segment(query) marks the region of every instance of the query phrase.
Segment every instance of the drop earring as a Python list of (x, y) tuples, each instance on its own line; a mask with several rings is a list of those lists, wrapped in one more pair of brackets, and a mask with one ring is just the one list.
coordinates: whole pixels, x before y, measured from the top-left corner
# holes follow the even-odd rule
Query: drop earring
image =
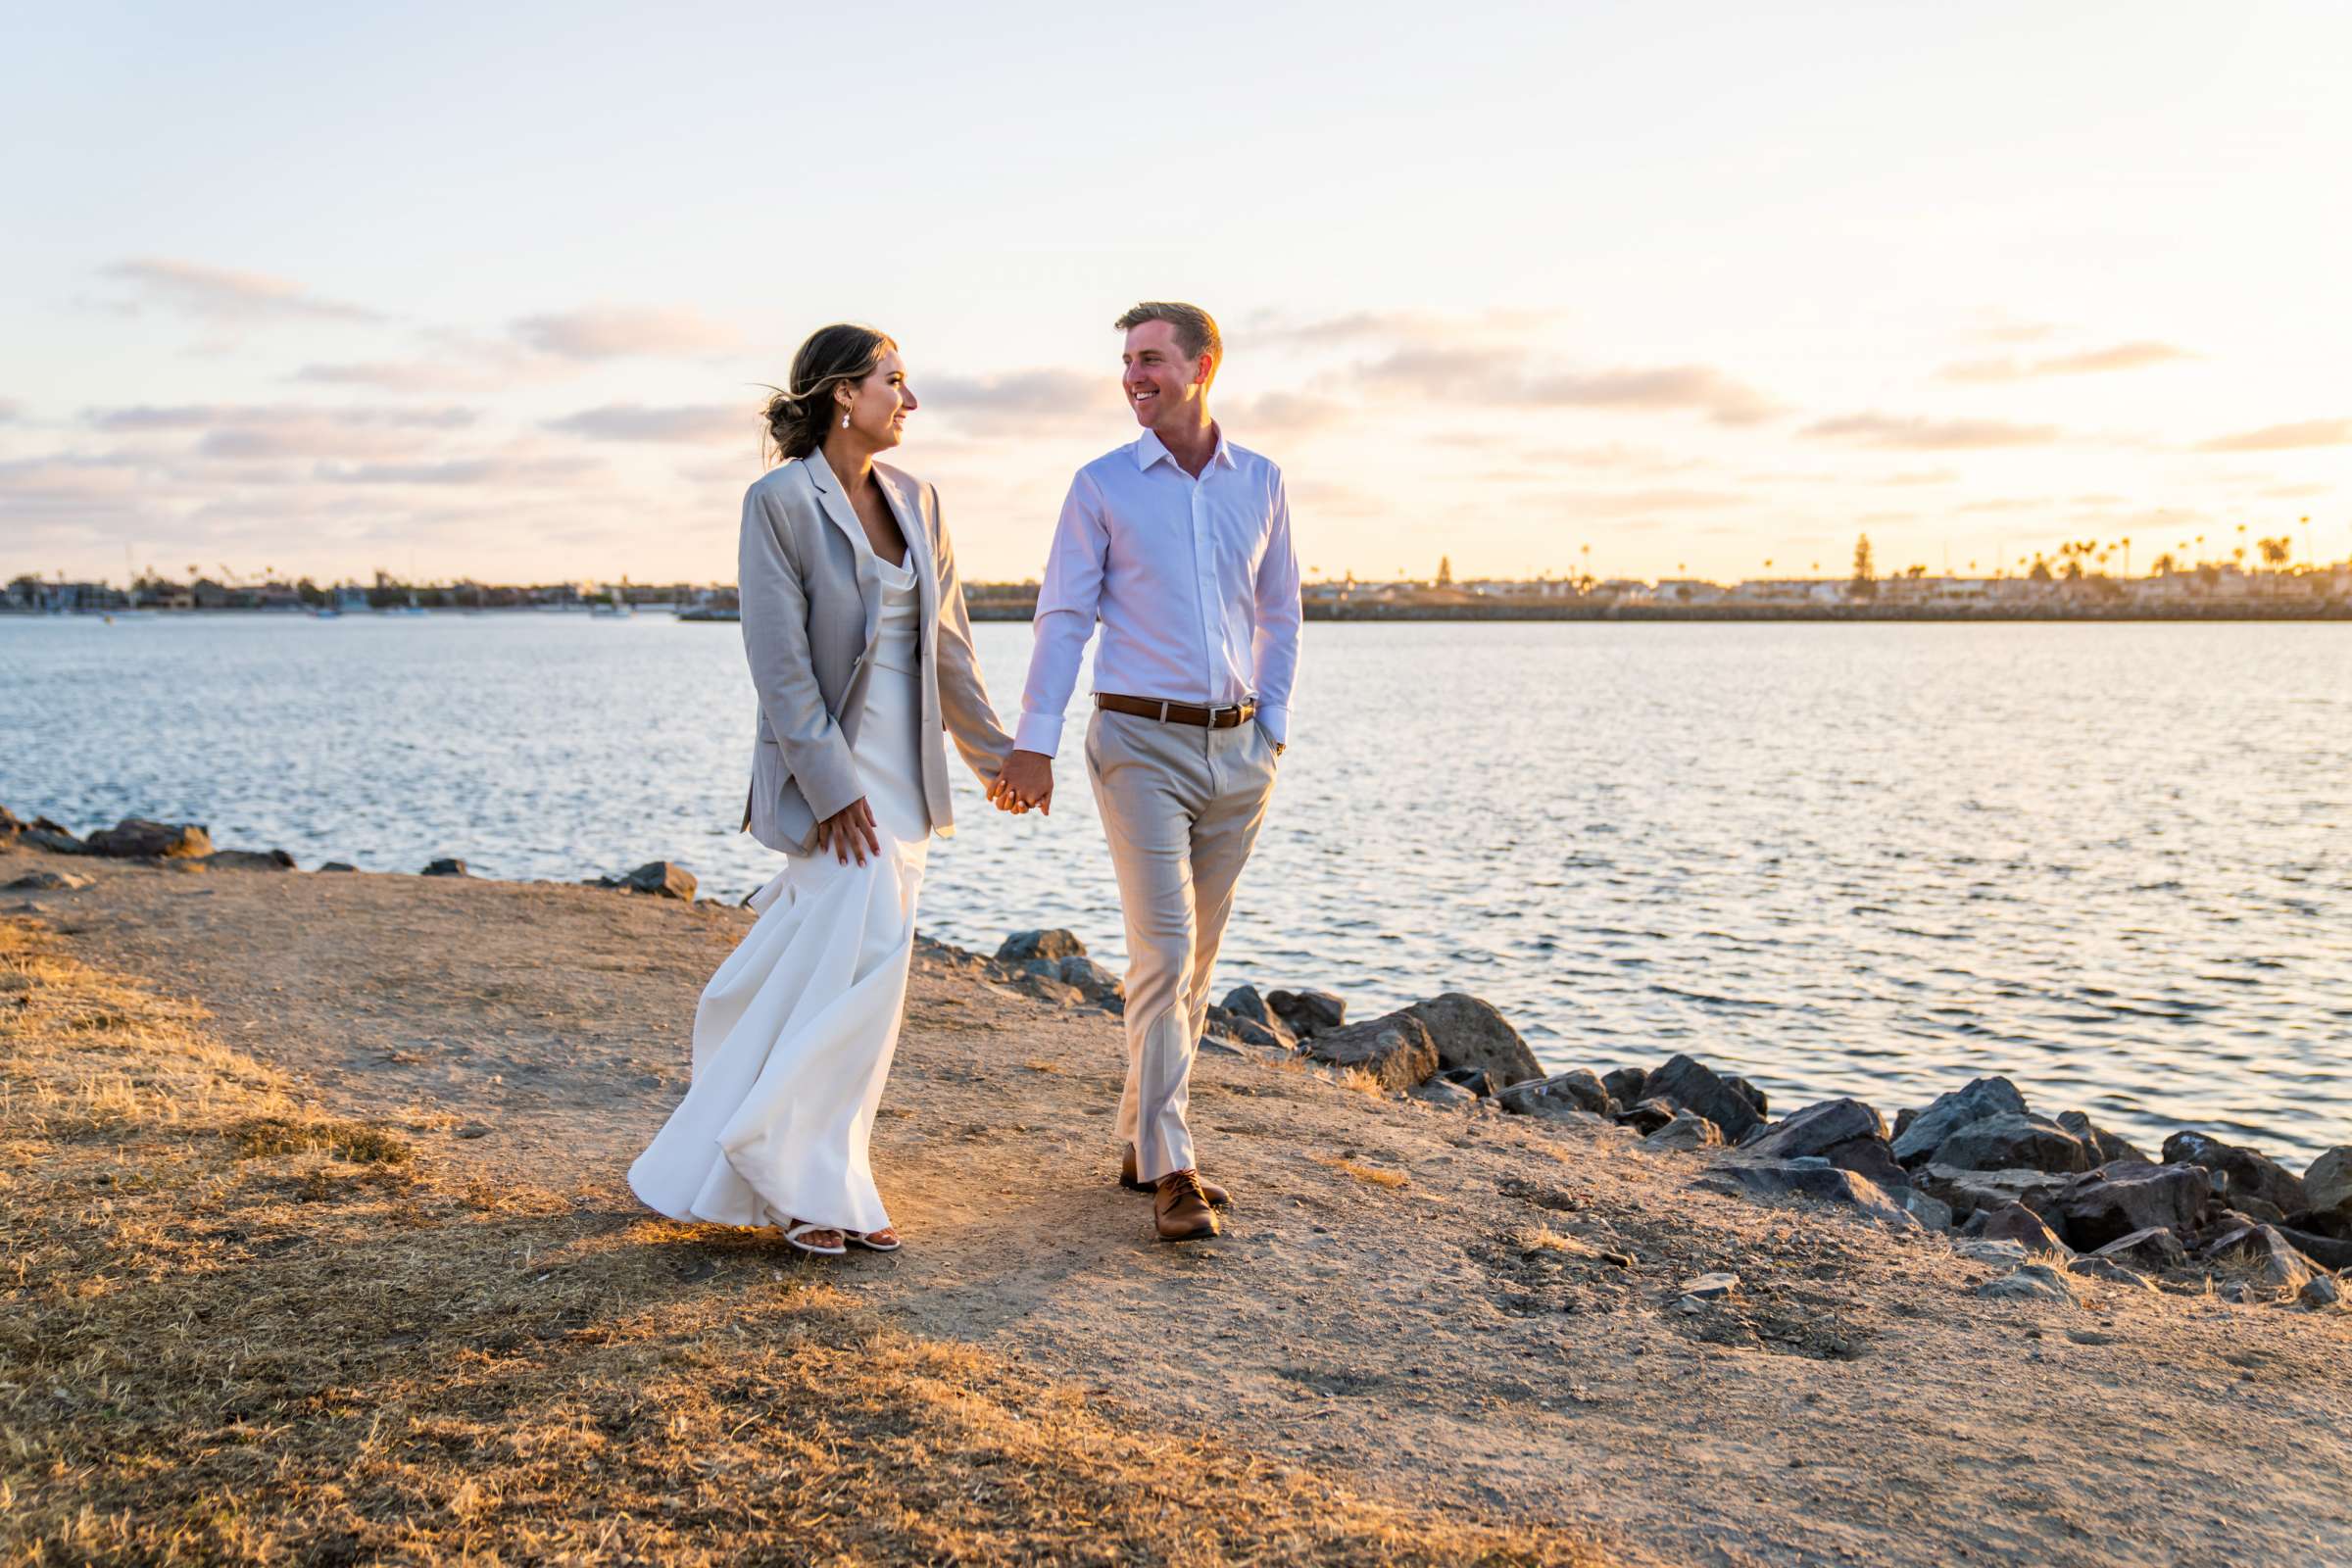
[(845, 409), (841, 421), (841, 428), (846, 430), (850, 427), (851, 419), (849, 413)]

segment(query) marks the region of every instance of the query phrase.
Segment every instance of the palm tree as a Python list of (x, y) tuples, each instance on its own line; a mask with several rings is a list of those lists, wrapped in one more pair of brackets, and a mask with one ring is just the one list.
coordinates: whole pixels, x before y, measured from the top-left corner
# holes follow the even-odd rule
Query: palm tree
[(2258, 539), (2258, 548), (2264, 563), (2276, 572), (2291, 560), (2292, 546), (2291, 536), (2282, 535), (2274, 538), (2270, 537)]
[(2128, 580), (2131, 576), (2131, 549), (2132, 542), (2131, 536), (2123, 536), (2119, 542), (2124, 556), (2124, 575)]

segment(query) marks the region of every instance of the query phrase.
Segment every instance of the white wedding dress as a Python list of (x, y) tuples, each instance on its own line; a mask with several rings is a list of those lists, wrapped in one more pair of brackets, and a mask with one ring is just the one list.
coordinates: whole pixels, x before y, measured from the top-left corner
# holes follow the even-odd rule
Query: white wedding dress
[(891, 1225), (868, 1165), (868, 1140), (898, 1041), (930, 825), (920, 779), (920, 690), (917, 591), (913, 569), (877, 560), (883, 589), (878, 641), (855, 752), (882, 852), (844, 865), (828, 851), (795, 858), (750, 900), (760, 918), (702, 992), (693, 1028), (692, 1087), (661, 1132), (629, 1169), (629, 1184), (643, 1202), (672, 1219), (748, 1226), (807, 1222), (864, 1235)]

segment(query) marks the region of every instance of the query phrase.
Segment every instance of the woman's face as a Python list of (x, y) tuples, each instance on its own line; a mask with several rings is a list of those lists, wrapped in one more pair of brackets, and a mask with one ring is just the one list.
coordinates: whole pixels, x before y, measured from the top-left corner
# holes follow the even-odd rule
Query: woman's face
[(866, 377), (852, 386), (849, 413), (852, 430), (876, 450), (896, 447), (903, 440), (906, 416), (919, 406), (907, 383), (902, 358), (896, 350), (889, 350)]

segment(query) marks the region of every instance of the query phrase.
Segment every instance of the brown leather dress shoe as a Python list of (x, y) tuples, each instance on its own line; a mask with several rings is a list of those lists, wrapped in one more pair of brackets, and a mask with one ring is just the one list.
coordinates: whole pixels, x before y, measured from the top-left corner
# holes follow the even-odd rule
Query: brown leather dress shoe
[[(1131, 1192), (1150, 1193), (1156, 1191), (1156, 1184), (1139, 1180), (1137, 1156), (1134, 1145), (1128, 1145), (1124, 1153), (1119, 1184)], [(1220, 1186), (1202, 1179), (1200, 1184), (1208, 1203), (1213, 1207), (1221, 1209), (1233, 1207), (1230, 1194)]]
[(1184, 1241), (1214, 1238), (1220, 1234), (1219, 1222), (1207, 1200), (1197, 1173), (1192, 1170), (1179, 1170), (1163, 1178), (1156, 1184), (1155, 1220), (1158, 1237), (1166, 1241)]

